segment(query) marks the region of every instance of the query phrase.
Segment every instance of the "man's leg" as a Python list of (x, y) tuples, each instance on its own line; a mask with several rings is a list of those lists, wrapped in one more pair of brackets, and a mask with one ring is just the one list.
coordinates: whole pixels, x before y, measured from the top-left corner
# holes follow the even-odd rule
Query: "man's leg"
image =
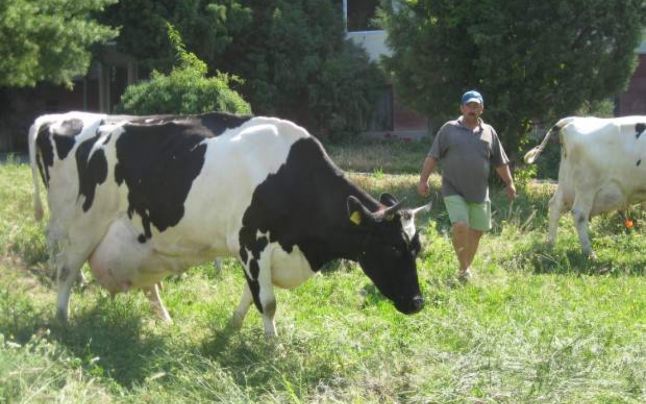
[(459, 269), (460, 273), (466, 272), (473, 258), (471, 252), (471, 230), (465, 222), (457, 222), (452, 225), (452, 242), (459, 264)]
[(482, 231), (476, 230), (469, 228), (467, 224), (463, 222), (456, 222), (452, 227), (452, 231), (453, 235), (452, 240), (454, 249), (459, 262), (459, 271), (458, 276), (461, 278), (465, 278), (469, 276), (470, 267), (476, 254), (480, 239), (483, 233)]
[(482, 231), (469, 228), (468, 231), (468, 238), (467, 249), (468, 253), (467, 260), (467, 268), (469, 268), (474, 259), (478, 248), (480, 239), (483, 234)]

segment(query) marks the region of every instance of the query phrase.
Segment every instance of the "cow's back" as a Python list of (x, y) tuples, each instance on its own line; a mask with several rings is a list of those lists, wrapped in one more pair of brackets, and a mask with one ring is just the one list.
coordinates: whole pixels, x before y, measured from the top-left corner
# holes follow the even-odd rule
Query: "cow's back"
[(626, 204), (643, 200), (646, 193), (646, 168), (642, 163), (642, 159), (646, 158), (646, 135), (642, 134), (645, 128), (646, 117), (630, 116), (631, 117), (609, 118), (577, 117), (570, 120), (561, 130), (562, 155), (559, 176), (559, 185), (568, 205), (572, 202), (575, 196), (575, 188), (588, 193), (595, 199), (592, 214), (600, 213)]
[[(119, 186), (121, 205), (119, 210), (128, 214), (132, 224), (140, 233), (141, 242), (150, 239), (156, 250), (170, 256), (191, 253), (196, 256), (196, 261), (218, 255), (236, 254), (239, 248), (238, 233), (242, 225), (242, 218), (251, 201), (255, 189), (271, 175), (276, 173), (285, 162), (293, 142), (310, 136), (305, 130), (290, 122), (274, 118), (255, 117), (245, 121), (239, 126), (224, 127), (212, 136), (206, 136), (193, 130), (171, 122), (148, 125), (126, 125), (113, 131), (115, 151), (108, 164), (114, 172), (114, 180)], [(146, 144), (154, 145), (151, 150), (146, 148)], [(147, 158), (141, 156), (147, 153), (153, 154)]]

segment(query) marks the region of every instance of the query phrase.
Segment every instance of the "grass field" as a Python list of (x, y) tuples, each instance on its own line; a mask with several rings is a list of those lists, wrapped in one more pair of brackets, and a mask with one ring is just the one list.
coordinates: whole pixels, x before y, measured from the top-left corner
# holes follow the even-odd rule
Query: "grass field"
[[(53, 323), (55, 289), (47, 265), (42, 223), (34, 222), (31, 204), (31, 176), (27, 165), (10, 163), (0, 166), (0, 402), (350, 402), (491, 402), (646, 403), (646, 281), (644, 277), (646, 212), (637, 209), (629, 213), (637, 220), (635, 228), (626, 231), (618, 214), (593, 219), (591, 233), (598, 260), (588, 261), (582, 257), (570, 217), (563, 218), (556, 247), (552, 250), (545, 248), (547, 202), (554, 185), (529, 183), (511, 206), (499, 192), (494, 190), (495, 228), (484, 239), (475, 263), (476, 277), (465, 286), (455, 280), (456, 263), (450, 243), (448, 220), (438, 197), (430, 214), (420, 217), (417, 224), (423, 231), (423, 252), (418, 262), (421, 285), (428, 304), (417, 316), (402, 316), (383, 298), (356, 265), (340, 262), (331, 264), (321, 274), (293, 291), (278, 290), (277, 341), (266, 342), (260, 317), (252, 308), (240, 332), (227, 329), (228, 318), (237, 304), (244, 282), (240, 266), (228, 260), (220, 271), (208, 264), (191, 269), (179, 279), (166, 280), (162, 294), (175, 323), (169, 326), (153, 320), (142, 293), (120, 295), (113, 299), (93, 282), (73, 290), (70, 325), (65, 329)], [(416, 173), (428, 145), (381, 142), (329, 149), (331, 156), (346, 169), (361, 172), (348, 175), (375, 195), (386, 190), (406, 199), (408, 206), (424, 203), (415, 193)], [(435, 190), (440, 178), (433, 176)]]

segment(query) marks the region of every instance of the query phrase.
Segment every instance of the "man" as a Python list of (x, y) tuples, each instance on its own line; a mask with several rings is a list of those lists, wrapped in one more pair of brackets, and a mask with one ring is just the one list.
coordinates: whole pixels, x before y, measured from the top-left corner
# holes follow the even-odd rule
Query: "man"
[(452, 226), (452, 241), (459, 263), (459, 279), (465, 281), (471, 277), (470, 267), (476, 253), (482, 233), (491, 229), (491, 204), (489, 199), (488, 180), (491, 163), (506, 185), (507, 196), (512, 201), (516, 196), (516, 191), (509, 168), (509, 160), (493, 127), (483, 122), (480, 117), (484, 110), (484, 103), (482, 95), (478, 91), (472, 90), (463, 94), (460, 107), (461, 115), (458, 119), (447, 122), (441, 127), (423, 164), (418, 185), (418, 193), (426, 197), (429, 193), (428, 178), (439, 162), (442, 168), (442, 193)]

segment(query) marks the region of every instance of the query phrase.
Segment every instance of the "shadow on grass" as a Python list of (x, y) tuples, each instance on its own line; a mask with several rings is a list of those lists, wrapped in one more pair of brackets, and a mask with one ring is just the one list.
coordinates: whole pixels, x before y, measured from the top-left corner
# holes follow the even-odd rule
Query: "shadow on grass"
[(78, 314), (72, 318), (67, 326), (52, 325), (52, 337), (70, 350), (73, 355), (81, 360), (83, 366), (89, 373), (110, 378), (119, 384), (128, 388), (145, 381), (146, 377), (150, 375), (155, 356), (155, 352), (165, 346), (165, 340), (161, 337), (152, 335), (144, 331), (141, 316), (126, 305), (104, 309), (99, 302), (95, 308)]
[[(307, 339), (307, 336), (298, 337), (302, 334), (289, 334), (289, 331), (279, 330), (280, 335), (274, 339), (267, 339), (261, 326), (254, 324), (249, 330), (245, 326), (241, 331), (228, 326), (223, 329), (213, 329), (211, 337), (206, 337), (201, 348), (201, 354), (215, 361), (223, 368), (228, 369), (236, 384), (266, 390), (268, 385), (276, 387), (285, 384), (309, 391), (315, 390), (317, 385), (338, 376), (333, 366), (326, 360), (311, 359), (319, 354), (316, 339)], [(304, 358), (310, 358), (311, 363), (304, 362)]]
[(35, 335), (44, 333), (47, 329), (46, 322), (47, 314), (41, 310), (37, 309), (27, 297), (18, 297), (14, 295), (8, 290), (0, 290), (0, 334), (2, 334), (10, 340), (23, 344), (29, 341)]
[(582, 253), (579, 245), (570, 246), (566, 249), (558, 246), (558, 240), (556, 247), (549, 247), (544, 241), (536, 241), (528, 245), (527, 250), (516, 252), (516, 261), (522, 262), (524, 267), (528, 268), (535, 274), (573, 274), (595, 276), (605, 275), (616, 276), (643, 276), (646, 262), (642, 259), (628, 260), (623, 261), (612, 255), (604, 254), (597, 257), (587, 257)]

